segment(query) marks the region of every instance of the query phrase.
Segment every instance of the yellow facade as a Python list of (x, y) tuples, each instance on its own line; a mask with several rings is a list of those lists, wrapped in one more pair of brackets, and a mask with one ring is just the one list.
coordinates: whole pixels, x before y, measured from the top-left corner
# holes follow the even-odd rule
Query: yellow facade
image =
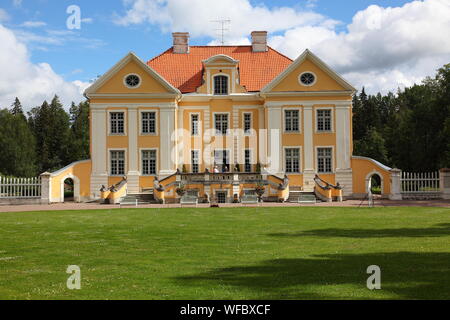
[[(248, 92), (239, 82), (239, 62), (231, 57), (216, 56), (204, 61), (203, 80), (195, 93), (183, 94), (133, 54), (129, 54), (86, 92), (91, 104), (91, 149), (92, 161), (74, 165), (53, 178), (52, 198), (56, 199), (60, 196), (57, 186), (68, 172), (79, 180), (81, 198), (100, 198), (99, 185), (110, 186), (119, 183), (125, 175), (128, 179), (128, 192), (137, 193), (153, 190), (155, 198), (168, 202), (179, 198), (176, 191), (180, 184), (176, 172), (186, 174), (186, 179), (193, 179), (185, 188), (198, 191), (199, 196), (212, 196), (220, 192), (226, 192), (228, 198), (242, 197), (247, 190), (255, 189), (256, 182), (238, 180), (251, 178), (243, 173), (245, 166), (245, 155), (242, 150), (250, 150), (251, 158), (250, 173), (259, 173), (266, 181), (265, 196), (287, 200), (291, 189), (310, 191), (314, 189), (314, 177), (317, 173), (320, 178), (333, 185), (340, 184), (344, 186), (344, 196), (350, 197), (354, 194), (363, 194), (368, 173), (378, 170), (383, 179), (383, 193), (390, 194), (389, 171), (367, 160), (352, 159), (353, 144), (352, 135), (352, 96), (355, 90), (310, 52), (306, 52), (287, 69), (258, 92)], [(208, 180), (207, 171), (214, 172), (215, 167), (214, 150), (228, 150), (230, 176), (222, 183)], [(123, 174), (111, 175), (111, 151), (120, 151), (124, 153)], [(145, 150), (154, 150), (156, 154), (156, 173), (144, 175), (143, 171)], [(299, 150), (299, 169), (292, 173), (287, 171), (287, 149)], [(215, 115), (226, 115), (231, 134), (216, 135)], [(118, 134), (111, 131), (111, 113), (123, 113), (124, 132)], [(156, 130), (151, 133), (144, 133), (142, 113), (154, 112)], [(214, 76), (226, 77), (228, 92), (224, 95), (214, 95)], [(286, 118), (291, 110), (298, 112), (298, 130), (294, 132), (287, 130)], [(318, 115), (321, 110), (329, 111), (331, 129), (318, 129)], [(318, 152), (324, 148), (330, 150), (330, 170), (321, 172), (322, 165)], [(195, 183), (191, 153), (194, 149), (199, 153), (198, 179), (206, 179)], [(234, 132), (244, 129), (245, 121), (250, 116), (251, 133), (235, 137)], [(138, 87), (130, 88), (125, 81), (129, 75), (137, 75), (140, 80)], [(310, 85), (302, 84), (301, 76), (306, 73), (314, 74), (314, 82)], [(193, 116), (198, 117), (199, 135), (192, 135)], [(285, 175), (289, 180), (288, 186), (281, 187)], [(159, 182), (164, 190), (154, 188)], [(336, 197), (335, 191), (329, 191), (331, 196)], [(258, 167), (262, 167), (262, 172), (256, 172)], [(241, 172), (235, 171), (238, 164)], [(208, 131), (212, 136), (205, 136)]]

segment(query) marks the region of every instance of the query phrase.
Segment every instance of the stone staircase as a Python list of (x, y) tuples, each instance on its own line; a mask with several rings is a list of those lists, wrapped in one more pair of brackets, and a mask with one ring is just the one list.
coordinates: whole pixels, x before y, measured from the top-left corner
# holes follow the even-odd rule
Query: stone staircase
[(123, 205), (142, 205), (153, 204), (157, 204), (159, 203), (155, 198), (153, 193), (141, 193), (139, 194), (128, 194), (123, 198), (121, 199), (120, 203), (121, 207)]
[(315, 204), (317, 203), (317, 199), (314, 193), (312, 192), (306, 192), (298, 190), (290, 190), (289, 195), (287, 202), (294, 203), (302, 203)]

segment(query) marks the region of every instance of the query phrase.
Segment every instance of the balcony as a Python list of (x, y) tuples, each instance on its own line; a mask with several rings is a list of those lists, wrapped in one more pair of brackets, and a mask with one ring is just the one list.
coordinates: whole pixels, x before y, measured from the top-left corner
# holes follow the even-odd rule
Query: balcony
[(205, 185), (218, 183), (223, 184), (229, 184), (252, 183), (265, 183), (267, 178), (268, 177), (264, 178), (262, 174), (258, 173), (180, 173), (177, 180), (185, 184), (205, 184)]

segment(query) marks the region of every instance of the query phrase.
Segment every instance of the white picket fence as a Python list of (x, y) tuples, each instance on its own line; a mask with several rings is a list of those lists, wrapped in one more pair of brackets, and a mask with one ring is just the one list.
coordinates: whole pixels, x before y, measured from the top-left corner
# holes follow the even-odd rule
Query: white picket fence
[(404, 198), (438, 198), (440, 195), (440, 179), (439, 172), (424, 172), (420, 173), (402, 172), (401, 182), (402, 190), (402, 194)]
[(27, 178), (15, 178), (1, 177), (0, 175), (0, 199), (26, 199), (41, 198), (41, 177)]

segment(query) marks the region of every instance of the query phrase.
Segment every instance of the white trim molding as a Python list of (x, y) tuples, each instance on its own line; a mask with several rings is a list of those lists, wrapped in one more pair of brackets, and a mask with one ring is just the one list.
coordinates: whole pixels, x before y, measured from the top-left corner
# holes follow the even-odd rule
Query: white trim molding
[(365, 191), (367, 192), (368, 190), (369, 182), (374, 175), (378, 175), (380, 177), (381, 191), (381, 195), (384, 195), (384, 180), (383, 176), (379, 171), (375, 170), (372, 171), (366, 175), (365, 182)]
[[(333, 146), (327, 146), (317, 145), (314, 147), (315, 161), (315, 171), (319, 174), (335, 174), (336, 172), (336, 162), (335, 147)], [(320, 148), (325, 148), (332, 149), (332, 160), (331, 158), (332, 171), (330, 172), (319, 172), (318, 157), (318, 149)]]
[[(108, 109), (107, 111), (106, 109), (107, 115), (107, 135), (110, 136), (127, 136), (128, 122), (127, 124), (128, 118), (127, 110), (125, 109)], [(112, 133), (111, 130), (111, 113), (123, 113), (124, 115), (124, 120), (123, 118), (124, 126), (124, 133)]]
[[(159, 161), (160, 163), (159, 156), (159, 148), (155, 147), (151, 147), (153, 148), (139, 148), (139, 172), (140, 176), (145, 177), (156, 177), (158, 176), (159, 168)], [(156, 151), (156, 173), (154, 174), (150, 174), (146, 175), (142, 172), (144, 172), (143, 167), (143, 161), (142, 152), (145, 151)]]
[[(139, 131), (139, 136), (159, 136), (159, 110), (155, 109), (146, 109), (140, 108), (139, 111), (138, 125)], [(155, 133), (144, 133), (142, 123), (143, 125), (143, 113), (155, 113)]]
[(78, 203), (81, 202), (80, 189), (80, 179), (71, 173), (70, 173), (66, 175), (61, 179), (60, 188), (60, 201), (51, 201), (53, 202), (57, 202), (64, 203), (65, 201), (64, 188), (64, 184), (65, 180), (70, 179), (72, 179), (74, 183), (74, 202)]
[(292, 64), (262, 89), (261, 90), (262, 95), (269, 92), (277, 85), (291, 73), (302, 63), (308, 58), (343, 87), (345, 91), (349, 91), (355, 93), (357, 90), (336, 72), (332, 69), (324, 62), (315, 55), (308, 49), (306, 49)]
[(125, 65), (131, 61), (135, 61), (142, 69), (143, 71), (147, 72), (150, 76), (156, 80), (166, 88), (170, 93), (174, 94), (178, 97), (181, 97), (181, 93), (178, 89), (173, 86), (152, 68), (139, 58), (132, 52), (130, 52), (108, 71), (97, 80), (91, 86), (85, 90), (85, 94), (88, 98), (92, 98), (93, 96), (98, 90), (103, 85), (123, 68)]
[[(127, 148), (108, 148), (107, 151), (107, 156), (108, 160), (107, 167), (108, 176), (111, 177), (122, 177), (127, 175), (128, 171), (128, 152)], [(111, 171), (111, 152), (115, 152), (113, 151), (123, 151), (124, 153), (124, 174), (113, 175)]]
[[(314, 122), (315, 134), (331, 134), (335, 133), (335, 126), (334, 122), (335, 118), (335, 107), (333, 106), (315, 106), (314, 109)], [(331, 130), (327, 131), (328, 130), (319, 131), (318, 128), (318, 111), (321, 110), (330, 110), (331, 112)]]
[[(129, 73), (123, 77), (123, 83), (125, 87), (132, 90), (135, 89), (139, 88), (142, 84), (143, 81), (141, 76), (139, 74), (135, 73)], [(133, 87), (133, 86), (128, 85), (127, 80), (127, 78), (130, 76), (136, 76), (139, 80), (138, 84), (137, 85)]]
[[(301, 73), (300, 73), (298, 77), (298, 81), (300, 85), (307, 87), (311, 87), (315, 85), (317, 82), (317, 76), (314, 72), (310, 71), (305, 71)], [(312, 75), (313, 75), (314, 79), (313, 83), (309, 84), (305, 84), (301, 81), (301, 77), (305, 74), (307, 74), (308, 73)]]
[[(303, 152), (303, 148), (304, 147), (296, 145), (298, 146), (283, 146), (283, 161), (282, 165), (283, 171), (286, 175), (299, 175), (303, 174), (303, 163), (302, 158)], [(289, 172), (289, 174), (286, 170), (286, 149), (299, 149), (299, 171), (297, 172)]]
[[(282, 122), (283, 134), (301, 134), (302, 132), (303, 123), (302, 122), (302, 108), (300, 107), (283, 107), (282, 114)], [(286, 128), (286, 111), (298, 111), (299, 114), (298, 125), (299, 130), (297, 131), (287, 131)]]
[[(220, 72), (215, 74), (210, 78), (211, 84), (211, 94), (216, 97), (225, 97), (230, 95), (233, 91), (232, 85), (232, 81), (230, 75), (225, 73)], [(220, 76), (225, 76), (227, 79), (227, 93), (225, 94), (215, 94), (215, 83), (214, 79)]]

